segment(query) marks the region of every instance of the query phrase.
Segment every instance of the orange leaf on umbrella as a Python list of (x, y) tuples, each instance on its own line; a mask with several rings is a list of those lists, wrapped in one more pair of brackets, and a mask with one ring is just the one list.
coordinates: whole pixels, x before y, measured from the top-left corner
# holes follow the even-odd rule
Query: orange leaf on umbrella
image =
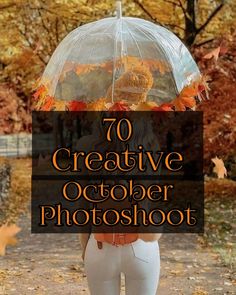
[(172, 103), (174, 106), (176, 111), (185, 111), (187, 107), (190, 108), (194, 108), (192, 107), (196, 106), (196, 101), (194, 97), (198, 95), (199, 91), (198, 86), (199, 86), (199, 82), (195, 82), (190, 85), (185, 86), (180, 93), (172, 102)]
[(118, 101), (120, 102), (115, 102), (109, 109), (109, 111), (129, 111), (131, 110), (127, 103), (123, 101)]
[(88, 104), (87, 110), (92, 111), (103, 111), (107, 110), (106, 103), (107, 105), (107, 99), (105, 98), (99, 98), (99, 99), (95, 101)]
[(45, 86), (44, 85), (40, 85), (36, 91), (33, 95), (33, 98), (36, 100), (42, 96), (46, 94), (47, 90)]
[(135, 109), (133, 110), (138, 111), (150, 111), (155, 107), (157, 107), (157, 104), (155, 102), (149, 101), (151, 102), (143, 102), (139, 103)]
[(67, 101), (63, 100), (56, 100), (54, 104), (55, 110), (58, 111), (65, 111), (66, 109)]
[(199, 83), (195, 83), (197, 82), (193, 83), (190, 85), (184, 87), (180, 93), (180, 96), (185, 97), (192, 97), (197, 96), (199, 91), (198, 88)]
[(40, 109), (43, 111), (51, 111), (55, 103), (54, 97), (50, 96), (47, 96), (43, 105)]
[(150, 110), (154, 111), (173, 111), (173, 105), (168, 103), (163, 103), (162, 105), (154, 107)]
[(178, 96), (177, 98), (172, 101), (172, 103), (175, 107), (175, 110), (178, 111), (185, 111), (187, 106), (189, 108), (194, 108), (192, 107), (196, 106), (196, 101), (194, 97), (186, 97)]
[(82, 101), (78, 101), (75, 100), (71, 101), (68, 105), (69, 112), (70, 111), (85, 111), (87, 107), (86, 103)]

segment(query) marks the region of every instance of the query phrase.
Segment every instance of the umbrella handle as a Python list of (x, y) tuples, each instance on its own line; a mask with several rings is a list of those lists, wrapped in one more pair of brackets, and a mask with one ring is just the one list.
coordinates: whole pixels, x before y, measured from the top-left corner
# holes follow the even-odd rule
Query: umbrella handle
[(121, 18), (122, 16), (122, 5), (121, 1), (116, 1), (116, 14), (117, 18)]

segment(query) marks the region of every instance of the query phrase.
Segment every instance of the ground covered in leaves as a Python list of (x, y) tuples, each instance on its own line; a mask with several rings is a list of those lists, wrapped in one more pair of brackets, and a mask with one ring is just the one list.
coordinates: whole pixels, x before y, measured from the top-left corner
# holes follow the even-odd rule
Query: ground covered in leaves
[[(49, 234), (39, 235), (30, 233), (30, 180), (31, 172), (30, 159), (21, 159), (17, 160), (11, 159), (12, 177), (11, 193), (9, 199), (0, 210), (0, 225), (7, 221), (16, 223), (23, 229), (19, 234), (19, 242), (17, 246), (8, 248), (5, 256), (0, 258), (0, 294), (34, 294), (38, 295), (71, 294), (89, 294), (85, 277), (78, 238), (77, 234)], [(233, 237), (234, 228), (233, 221), (235, 209), (233, 199), (235, 195), (236, 185), (233, 181), (225, 180), (207, 179), (205, 187), (206, 197), (206, 230), (203, 236), (184, 234), (166, 234), (160, 239), (161, 262), (161, 275), (158, 295), (183, 295), (234, 294), (236, 280), (234, 278), (235, 261), (233, 259), (234, 248)]]

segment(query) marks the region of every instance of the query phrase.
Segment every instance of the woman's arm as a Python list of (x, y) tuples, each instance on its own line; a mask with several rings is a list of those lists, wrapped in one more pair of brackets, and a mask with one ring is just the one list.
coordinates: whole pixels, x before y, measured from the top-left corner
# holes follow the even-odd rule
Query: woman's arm
[(84, 234), (80, 234), (80, 243), (82, 250), (82, 258), (84, 261), (84, 257), (86, 248), (90, 235), (89, 233), (82, 233)]

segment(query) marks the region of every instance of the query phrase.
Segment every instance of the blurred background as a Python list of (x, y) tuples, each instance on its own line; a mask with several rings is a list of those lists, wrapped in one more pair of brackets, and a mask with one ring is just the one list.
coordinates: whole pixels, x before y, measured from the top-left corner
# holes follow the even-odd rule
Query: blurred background
[[(209, 250), (216, 254), (220, 273), (228, 274), (218, 289), (199, 293), (178, 292), (179, 277), (180, 271), (171, 274), (166, 270), (166, 280), (174, 283), (173, 276), (177, 278), (176, 285), (177, 291), (164, 294), (233, 294), (235, 264), (236, 248), (234, 241), (235, 234), (236, 158), (236, 7), (236, 0), (122, 0), (123, 15), (139, 17), (161, 25), (173, 31), (189, 48), (200, 68), (204, 76), (208, 77), (210, 100), (204, 102), (197, 108), (204, 112), (205, 199), (206, 209), (205, 234), (197, 238), (197, 242), (203, 250), (203, 259), (207, 259)], [(19, 217), (27, 213), (30, 200), (31, 146), (31, 112), (33, 108), (33, 94), (39, 79), (53, 52), (62, 39), (73, 29), (84, 24), (103, 18), (115, 15), (115, 1), (109, 0), (57, 0), (53, 1), (45, 0), (0, 0), (0, 157), (0, 170), (1, 180), (0, 217), (0, 225), (7, 221), (18, 222)], [(217, 156), (222, 159), (227, 170), (227, 177), (219, 180), (213, 170), (212, 158)], [(216, 274), (208, 279), (216, 283), (219, 279)], [(188, 249), (188, 241), (183, 245), (179, 245), (179, 249)], [(189, 282), (194, 285), (197, 278), (192, 275)], [(209, 269), (214, 268), (214, 263), (206, 262)], [(171, 269), (176, 269), (178, 262), (172, 262)], [(165, 248), (165, 239), (162, 247)], [(173, 239), (178, 245), (178, 240)], [(164, 266), (168, 264), (164, 260)]]
[[(236, 178), (236, 169), (234, 155), (235, 127), (235, 78), (236, 74), (235, 55), (236, 34), (235, 30), (236, 14), (236, 0), (167, 0), (163, 1), (141, 0), (123, 0), (123, 15), (143, 18), (162, 25), (171, 30), (184, 41), (194, 56), (203, 74), (209, 77), (211, 91), (209, 102), (204, 102), (200, 109), (205, 111), (206, 137), (205, 156), (207, 161), (206, 172), (210, 172), (210, 158), (217, 155), (223, 157), (232, 178)], [(115, 15), (115, 1), (72, 0), (68, 1), (64, 0), (50, 1), (37, 0), (29, 1), (24, 0), (10, 1), (2, 0), (0, 4), (0, 30), (1, 34), (0, 49), (0, 134), (8, 134), (31, 131), (32, 94), (35, 90), (36, 84), (53, 52), (61, 40), (73, 29), (86, 23), (110, 16)]]

